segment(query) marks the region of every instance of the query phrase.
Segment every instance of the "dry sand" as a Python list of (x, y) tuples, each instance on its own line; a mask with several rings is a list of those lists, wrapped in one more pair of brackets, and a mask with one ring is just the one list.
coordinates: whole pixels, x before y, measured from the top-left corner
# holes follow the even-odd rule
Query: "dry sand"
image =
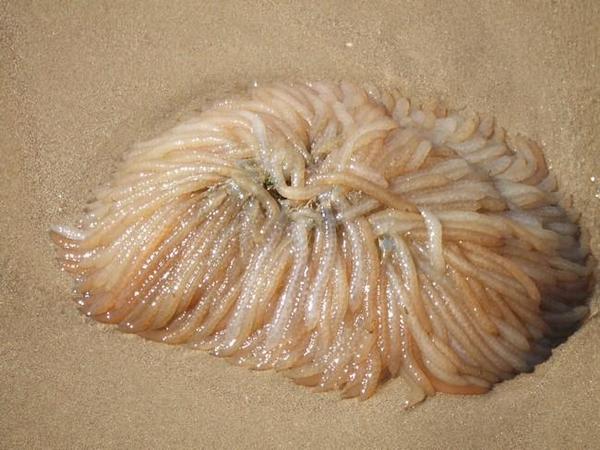
[(56, 1), (0, 3), (0, 263), (0, 448), (288, 447), (486, 448), (600, 448), (600, 317), (594, 317), (533, 374), (522, 375), (481, 397), (438, 396), (407, 412), (399, 408), (399, 392), (390, 381), (368, 402), (340, 401), (336, 395), (313, 394), (273, 373), (253, 373), (196, 351), (148, 342), (84, 320), (69, 299), (70, 280), (58, 271), (46, 232), (50, 224), (74, 217), (94, 187), (107, 178), (126, 146), (162, 127), (192, 100), (216, 96), (245, 87), (254, 80), (339, 78), (380, 80), (402, 86), (411, 97), (442, 96), (450, 104), (494, 113), (509, 130), (523, 132), (542, 143), (565, 191), (573, 194), (575, 207), (583, 213), (582, 224), (591, 232), (594, 252), (600, 255), (600, 56), (600, 1), (463, 2), (249, 2), (242, 1), (204, 2), (60, 2)]

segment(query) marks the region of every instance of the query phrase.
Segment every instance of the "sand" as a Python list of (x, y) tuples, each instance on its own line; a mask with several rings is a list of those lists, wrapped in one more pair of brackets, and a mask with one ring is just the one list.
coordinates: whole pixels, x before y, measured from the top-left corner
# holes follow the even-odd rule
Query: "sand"
[[(400, 391), (392, 380), (367, 402), (341, 401), (336, 394), (313, 394), (274, 373), (253, 373), (197, 351), (152, 343), (85, 320), (69, 299), (70, 279), (58, 271), (47, 235), (48, 225), (74, 218), (94, 187), (108, 178), (120, 155), (131, 143), (169, 125), (188, 104), (244, 88), (254, 81), (343, 78), (381, 81), (399, 86), (415, 98), (442, 97), (452, 106), (491, 112), (511, 131), (522, 132), (542, 143), (563, 190), (573, 195), (575, 208), (583, 213), (581, 223), (592, 234), (592, 250), (600, 256), (600, 33), (600, 2), (593, 1), (468, 2), (246, 2), (242, 1), (186, 2), (16, 2), (0, 4), (0, 447), (11, 448), (324, 447), (435, 448), (600, 448), (600, 318), (595, 316), (532, 373), (497, 386), (489, 395), (474, 397), (439, 395), (406, 412), (399, 408)], [(593, 301), (594, 315), (600, 303), (596, 292)]]

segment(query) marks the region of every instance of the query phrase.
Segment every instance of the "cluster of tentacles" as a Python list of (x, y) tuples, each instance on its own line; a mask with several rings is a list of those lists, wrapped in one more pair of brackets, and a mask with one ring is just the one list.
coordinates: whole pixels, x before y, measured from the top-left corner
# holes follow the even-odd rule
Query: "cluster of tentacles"
[(111, 183), (99, 190), (77, 227), (54, 227), (52, 233), (63, 268), (76, 277), (77, 302), (84, 313), (101, 322), (117, 324), (122, 330), (171, 344), (185, 343), (251, 368), (278, 370), (298, 383), (322, 390), (340, 389), (344, 396), (370, 397), (383, 380), (396, 376), (406, 389), (406, 405), (414, 403), (435, 392), (480, 393), (547, 358), (555, 342), (571, 334), (586, 316), (591, 267), (587, 248), (572, 213), (556, 191), (556, 181), (548, 171), (540, 147), (523, 137), (508, 138), (492, 118), (458, 113), (433, 102), (415, 108), (397, 92), (352, 84), (320, 82), (255, 88), (244, 97), (222, 102), (192, 115), (158, 138), (136, 145), (125, 157)]

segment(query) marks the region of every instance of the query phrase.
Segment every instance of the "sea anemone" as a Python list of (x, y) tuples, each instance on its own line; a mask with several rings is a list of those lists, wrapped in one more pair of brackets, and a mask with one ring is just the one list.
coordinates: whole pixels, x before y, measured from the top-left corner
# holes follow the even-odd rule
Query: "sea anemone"
[(393, 90), (347, 83), (318, 82), (261, 87), (193, 114), (156, 139), (135, 145), (125, 156), (111, 182), (99, 190), (76, 227), (56, 226), (50, 231), (63, 269), (75, 276), (77, 303), (85, 315), (153, 340), (199, 348), (252, 369), (275, 369), (298, 383), (320, 390), (340, 390), (343, 396), (367, 398), (388, 378), (404, 384), (406, 406), (437, 392), (478, 394), (548, 358), (551, 348), (574, 331), (587, 317), (592, 261), (568, 202), (558, 194), (555, 178), (549, 173), (540, 147), (523, 136), (508, 137), (491, 117), (455, 112), (433, 101), (417, 107)]

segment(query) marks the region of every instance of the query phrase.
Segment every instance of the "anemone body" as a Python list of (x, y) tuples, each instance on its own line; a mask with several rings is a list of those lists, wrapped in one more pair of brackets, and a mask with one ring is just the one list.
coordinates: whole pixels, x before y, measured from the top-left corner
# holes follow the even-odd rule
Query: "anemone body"
[(574, 215), (559, 195), (539, 146), (520, 135), (510, 139), (492, 118), (458, 113), (432, 102), (417, 108), (395, 91), (342, 83), (320, 82), (255, 88), (245, 96), (219, 103), (192, 115), (161, 136), (130, 149), (109, 185), (101, 188), (76, 227), (54, 226), (52, 233), (63, 268), (76, 277), (77, 303), (86, 315), (153, 340), (199, 348), (253, 369), (275, 369), (301, 384), (321, 390), (340, 389), (343, 396), (368, 398), (382, 381), (393, 377), (406, 388), (406, 406), (438, 391), (465, 394), (480, 393), (547, 358), (555, 342), (569, 335), (586, 316), (590, 266)]

